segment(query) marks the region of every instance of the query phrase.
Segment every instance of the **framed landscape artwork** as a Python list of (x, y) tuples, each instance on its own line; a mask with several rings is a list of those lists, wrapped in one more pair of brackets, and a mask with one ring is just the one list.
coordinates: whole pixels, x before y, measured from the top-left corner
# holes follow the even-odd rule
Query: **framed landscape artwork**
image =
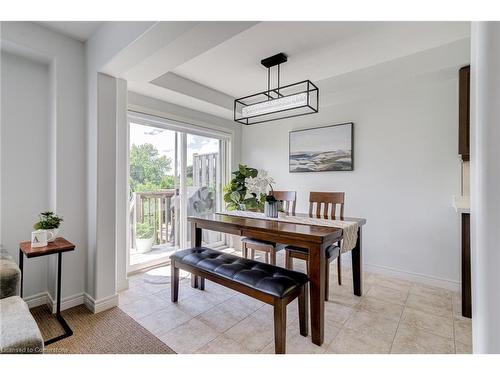
[(291, 131), (289, 134), (289, 172), (311, 172), (334, 171), (353, 171), (353, 123), (345, 123), (308, 129)]

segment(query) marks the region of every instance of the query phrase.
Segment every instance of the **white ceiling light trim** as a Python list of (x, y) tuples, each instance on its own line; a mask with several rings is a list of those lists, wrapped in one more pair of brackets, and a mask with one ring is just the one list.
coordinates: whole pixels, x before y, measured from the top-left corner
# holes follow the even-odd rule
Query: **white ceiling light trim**
[(242, 108), (242, 116), (247, 117), (256, 116), (266, 114), (280, 110), (284, 110), (294, 108), (298, 106), (303, 106), (307, 105), (307, 93), (301, 93), (277, 99), (270, 100), (256, 104), (247, 106)]

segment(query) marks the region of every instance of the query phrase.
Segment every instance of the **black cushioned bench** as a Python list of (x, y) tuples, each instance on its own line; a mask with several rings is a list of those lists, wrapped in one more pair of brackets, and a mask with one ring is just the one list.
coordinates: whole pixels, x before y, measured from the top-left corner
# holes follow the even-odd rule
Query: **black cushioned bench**
[(176, 252), (170, 257), (172, 270), (171, 274), (172, 302), (177, 302), (179, 285), (179, 268), (192, 273), (192, 278), (201, 277), (200, 289), (204, 289), (204, 279), (206, 279), (257, 299), (273, 306), (274, 310), (275, 350), (277, 354), (285, 353), (286, 339), (286, 306), (298, 296), (300, 335), (308, 336), (308, 290), (307, 286), (308, 278), (305, 274), (272, 265), (259, 262), (203, 247), (196, 247)]

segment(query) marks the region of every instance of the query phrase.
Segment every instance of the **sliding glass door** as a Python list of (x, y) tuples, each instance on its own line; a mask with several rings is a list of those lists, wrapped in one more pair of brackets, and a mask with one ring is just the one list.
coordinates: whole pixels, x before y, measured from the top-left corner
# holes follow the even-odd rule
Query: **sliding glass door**
[[(190, 228), (186, 223), (189, 215), (218, 211), (222, 206), (222, 188), (228, 175), (228, 160), (229, 135), (160, 118), (139, 114), (129, 113), (129, 187), (130, 191), (129, 202), (129, 273), (165, 262), (175, 250), (189, 246), (191, 237)], [(218, 233), (207, 232), (203, 237), (204, 246), (219, 247), (225, 245), (225, 236)]]
[[(186, 181), (187, 193), (187, 215), (221, 211), (222, 203), (221, 158), (223, 141), (219, 139), (191, 134), (187, 134), (187, 160), (186, 173), (187, 177)], [(222, 235), (217, 232), (211, 232), (205, 231), (203, 234), (202, 244), (206, 246), (214, 247), (222, 245)], [(191, 246), (191, 229), (188, 225), (187, 240)]]

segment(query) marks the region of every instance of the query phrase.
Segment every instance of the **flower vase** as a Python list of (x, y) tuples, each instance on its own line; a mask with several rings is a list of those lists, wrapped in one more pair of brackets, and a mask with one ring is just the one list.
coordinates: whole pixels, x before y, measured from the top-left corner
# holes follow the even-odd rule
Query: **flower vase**
[(264, 211), (265, 216), (268, 217), (273, 218), (277, 218), (278, 216), (278, 202), (276, 201), (274, 202), (265, 202)]

